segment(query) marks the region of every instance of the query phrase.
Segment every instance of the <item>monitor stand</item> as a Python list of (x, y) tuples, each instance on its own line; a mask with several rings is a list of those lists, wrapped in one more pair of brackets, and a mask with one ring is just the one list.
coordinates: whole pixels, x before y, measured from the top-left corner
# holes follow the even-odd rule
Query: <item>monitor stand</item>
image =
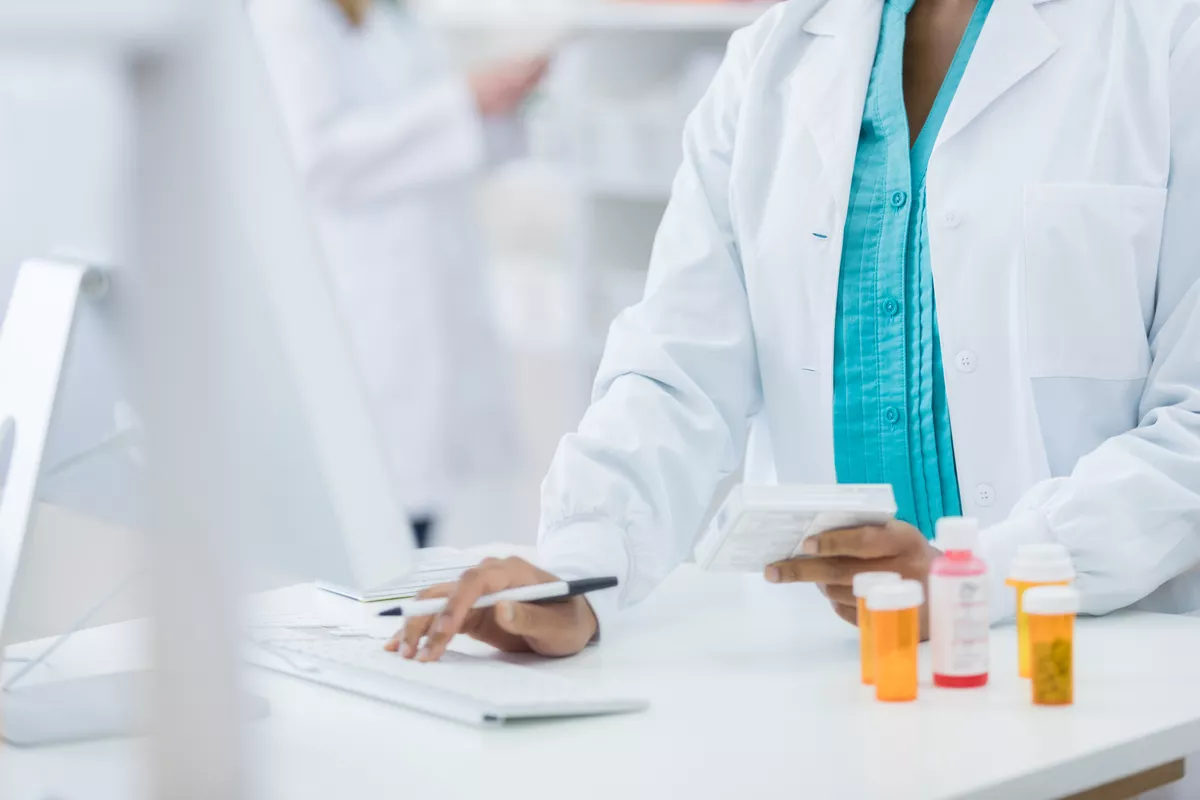
[(84, 263), (58, 259), (37, 259), (24, 262), (18, 271), (0, 334), (0, 439), (12, 440), (11, 455), (0, 496), (0, 633), (6, 620), (24, 543), (31, 529), (48, 436), (81, 299), (101, 299), (108, 292), (107, 272)]
[[(20, 265), (0, 335), (0, 431), (12, 444), (6, 479), (0, 493), (0, 632), (6, 619), (25, 541), (32, 527), (46, 444), (69, 351), (77, 310), (82, 300), (99, 300), (107, 293), (108, 281), (105, 271), (83, 263), (58, 259), (33, 259)], [(16, 685), (26, 670), (7, 679), (0, 696), (0, 737), (12, 744), (41, 744), (130, 733), (138, 729), (140, 702), (135, 697), (146, 682), (146, 673), (121, 673), (74, 681), (65, 681), (22, 688)]]
[[(14, 747), (35, 747), (147, 734), (151, 720), (147, 705), (154, 689), (155, 674), (149, 671), (128, 671), (39, 684), (3, 691), (3, 723), (0, 739)], [(268, 703), (260, 697), (247, 695), (243, 699), (243, 709), (250, 720), (268, 716)]]
[[(60, 259), (34, 259), (21, 264), (0, 334), (0, 432), (13, 443), (5, 482), (0, 493), (0, 632), (7, 614), (25, 540), (32, 527), (46, 444), (69, 351), (78, 308), (83, 301), (100, 301), (108, 291), (108, 277), (103, 270), (84, 263)], [(144, 698), (149, 690), (149, 672), (124, 672), (65, 681), (19, 686), (23, 673), (37, 666), (33, 662), (8, 679), (0, 693), (0, 738), (13, 745), (37, 745), (138, 733), (145, 729)]]
[(0, 735), (4, 742), (17, 747), (33, 747), (148, 733), (149, 715), (145, 712), (152, 688), (153, 674), (147, 671), (131, 671), (39, 684), (3, 691), (3, 725)]

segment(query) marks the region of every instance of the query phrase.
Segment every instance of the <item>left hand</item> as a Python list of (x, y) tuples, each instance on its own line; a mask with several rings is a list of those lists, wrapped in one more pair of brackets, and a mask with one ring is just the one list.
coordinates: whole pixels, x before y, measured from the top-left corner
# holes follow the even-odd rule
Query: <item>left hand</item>
[[(797, 558), (775, 563), (766, 568), (765, 578), (772, 583), (814, 583), (830, 601), (836, 614), (852, 624), (857, 624), (857, 603), (852, 591), (853, 577), (862, 572), (889, 571), (898, 572), (903, 578), (917, 580), (926, 585), (932, 563), (940, 554), (916, 528), (904, 522), (892, 521), (885, 526), (853, 528), (830, 531), (811, 537), (804, 542), (803, 553), (817, 558)], [(922, 639), (927, 638), (928, 622), (927, 603), (921, 606)]]

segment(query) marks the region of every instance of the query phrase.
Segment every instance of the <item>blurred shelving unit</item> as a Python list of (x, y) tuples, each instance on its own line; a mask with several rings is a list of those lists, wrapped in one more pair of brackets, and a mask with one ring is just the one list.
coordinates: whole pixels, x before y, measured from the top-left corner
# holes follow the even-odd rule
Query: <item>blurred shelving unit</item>
[(730, 32), (755, 21), (774, 2), (706, 2), (698, 3), (675, 0), (656, 2), (528, 3), (493, 3), (462, 0), (458, 1), (423, 5), (430, 18), (443, 27), (461, 29), (493, 29), (539, 27), (555, 27), (579, 31), (594, 30), (691, 32)]
[(655, 232), (669, 198), (671, 182), (682, 156), (681, 137), (686, 116), (700, 99), (716, 71), (732, 32), (757, 20), (775, 2), (689, 2), (682, 0), (655, 2), (608, 2), (593, 0), (426, 0), (416, 8), (432, 24), (459, 37), (506, 37), (553, 44), (557, 55), (551, 76), (530, 113), (535, 158), (555, 164), (569, 188), (571, 208), (565, 269), (574, 354), (580, 371), (579, 387), (587, 387), (596, 367), (607, 328), (616, 313), (639, 298)]
[(747, 2), (721, 2), (699, 3), (677, 2), (641, 3), (633, 2), (613, 2), (591, 8), (581, 15), (579, 26), (600, 29), (675, 31), (712, 31), (726, 34), (752, 23), (773, 3)]

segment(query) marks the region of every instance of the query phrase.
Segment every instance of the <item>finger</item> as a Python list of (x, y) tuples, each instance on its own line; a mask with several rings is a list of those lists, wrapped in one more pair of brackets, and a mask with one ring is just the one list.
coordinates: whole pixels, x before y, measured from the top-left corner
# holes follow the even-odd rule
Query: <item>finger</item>
[(588, 625), (582, 615), (591, 611), (582, 607), (580, 602), (574, 601), (549, 605), (507, 602), (499, 604), (495, 611), (496, 624), (503, 630), (522, 637), (536, 653), (547, 656), (563, 656), (580, 652), (595, 633), (594, 625)]
[(857, 626), (857, 607), (854, 605), (847, 605), (835, 602), (832, 605), (834, 611), (840, 618), (853, 625)]
[(447, 605), (434, 619), (428, 630), (426, 640), (417, 660), (426, 661), (435, 661), (443, 654), (448, 643), (461, 629), (475, 602), (483, 595), (507, 588), (509, 580), (502, 566), (491, 565), (468, 570), (462, 575), (448, 598)]
[(837, 604), (850, 605), (857, 605), (853, 592), (852, 586), (829, 584), (820, 584), (819, 589), (828, 599)]
[(888, 557), (896, 555), (909, 545), (909, 537), (904, 534), (908, 529), (894, 524), (883, 526), (870, 526), (829, 531), (808, 538), (803, 544), (803, 552), (808, 555), (824, 557), (841, 556), (863, 559)]
[(838, 585), (851, 585), (854, 574), (864, 569), (864, 563), (858, 559), (842, 558), (798, 558), (775, 563), (767, 567), (764, 575), (768, 581), (774, 583), (792, 583), (801, 582)]
[[(547, 582), (557, 580), (554, 576), (517, 557), (510, 557), (502, 560), (489, 560), (486, 566), (477, 567), (464, 573), (449, 596), (446, 608), (437, 616), (429, 630), (424, 646), (418, 657), (422, 660), (431, 661), (440, 658), (452, 637), (462, 631), (475, 602), (480, 596), (513, 587)], [(495, 616), (490, 610), (485, 617), (490, 620)]]
[[(412, 659), (417, 653), (421, 639), (425, 636), (434, 618), (430, 616), (406, 618), (403, 626), (385, 646), (385, 649), (394, 652), (398, 651), (406, 658)], [(429, 587), (421, 591), (416, 595), (416, 599), (427, 599), (450, 596), (455, 586), (454, 582)]]
[(416, 658), (422, 641), (427, 635), (436, 618), (434, 615), (409, 618), (400, 633), (402, 637), (402, 644), (400, 650), (402, 656), (409, 659)]

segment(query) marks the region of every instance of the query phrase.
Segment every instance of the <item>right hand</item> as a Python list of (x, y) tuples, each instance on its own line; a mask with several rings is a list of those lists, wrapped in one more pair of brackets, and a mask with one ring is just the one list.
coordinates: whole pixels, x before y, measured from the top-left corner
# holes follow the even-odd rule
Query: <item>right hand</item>
[(486, 117), (504, 116), (514, 113), (525, 99), (541, 82), (549, 66), (549, 59), (543, 55), (530, 58), (516, 59), (470, 74), (468, 82), (481, 114)]
[(507, 652), (534, 652), (544, 656), (557, 657), (572, 655), (583, 650), (596, 634), (598, 623), (588, 601), (580, 595), (560, 602), (541, 604), (505, 602), (489, 608), (471, 609), (480, 596), (511, 588), (553, 582), (560, 579), (519, 558), (490, 559), (463, 573), (457, 582), (428, 587), (418, 595), (419, 599), (449, 597), (446, 609), (437, 615), (410, 618), (384, 648), (418, 661), (435, 661), (441, 657), (453, 636), (462, 633)]

